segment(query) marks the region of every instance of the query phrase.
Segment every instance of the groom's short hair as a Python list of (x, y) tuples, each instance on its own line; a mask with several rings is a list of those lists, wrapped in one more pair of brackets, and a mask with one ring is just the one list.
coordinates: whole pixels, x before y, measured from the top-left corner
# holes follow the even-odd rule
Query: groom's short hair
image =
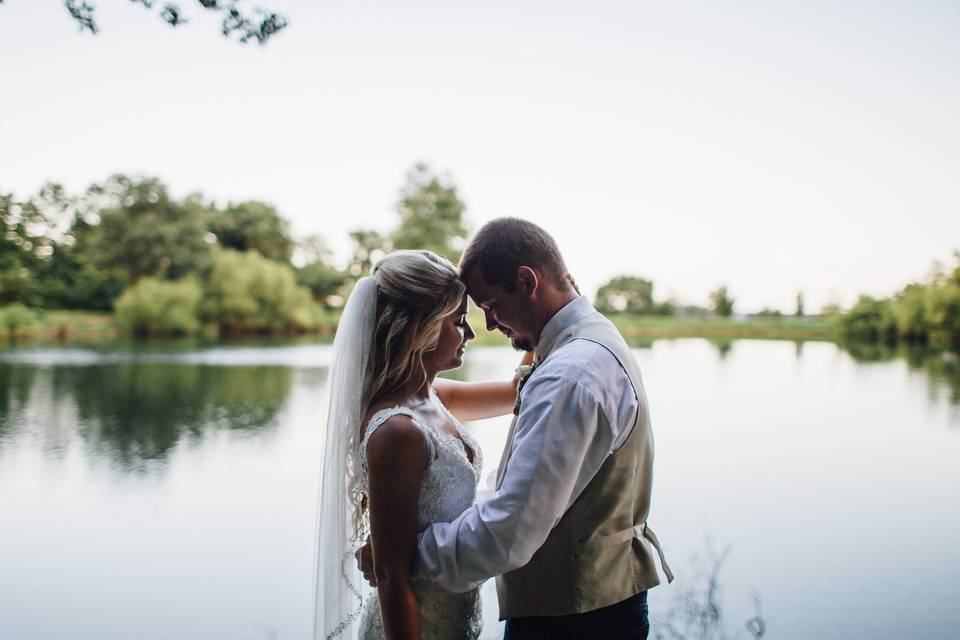
[(530, 266), (558, 287), (565, 288), (570, 282), (566, 266), (555, 241), (544, 229), (528, 221), (517, 218), (506, 217), (493, 220), (484, 225), (469, 242), (460, 260), (460, 277), (466, 280), (476, 269), (480, 270), (487, 284), (501, 287), (509, 293), (515, 292), (517, 281), (517, 272), (520, 266)]

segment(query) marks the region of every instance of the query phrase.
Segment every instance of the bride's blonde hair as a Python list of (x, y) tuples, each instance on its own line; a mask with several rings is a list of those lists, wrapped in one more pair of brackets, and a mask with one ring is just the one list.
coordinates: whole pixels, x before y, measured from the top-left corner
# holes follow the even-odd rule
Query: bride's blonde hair
[[(414, 376), (422, 376), (425, 382), (424, 356), (437, 346), (444, 318), (458, 310), (466, 294), (466, 288), (455, 267), (450, 261), (428, 250), (402, 250), (389, 253), (372, 268), (377, 287), (377, 305), (372, 359), (362, 394), (362, 413), (366, 414), (371, 404), (405, 386)], [(354, 534), (361, 542), (366, 532), (364, 489), (350, 482), (354, 508)]]
[(443, 319), (457, 310), (465, 298), (466, 288), (452, 262), (432, 252), (424, 250), (393, 252), (382, 259), (374, 266), (373, 273), (377, 283), (378, 294), (372, 370), (364, 396), (366, 406), (406, 385), (416, 375), (426, 376), (423, 365), (424, 355), (435, 348), (439, 339)]

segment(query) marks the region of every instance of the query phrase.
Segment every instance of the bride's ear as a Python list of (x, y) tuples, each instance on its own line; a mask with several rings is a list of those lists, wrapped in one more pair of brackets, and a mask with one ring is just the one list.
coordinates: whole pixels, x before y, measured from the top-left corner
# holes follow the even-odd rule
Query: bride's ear
[(537, 273), (531, 268), (527, 266), (520, 266), (518, 269), (517, 278), (518, 286), (522, 291), (528, 295), (533, 295), (537, 290), (539, 286), (539, 279)]

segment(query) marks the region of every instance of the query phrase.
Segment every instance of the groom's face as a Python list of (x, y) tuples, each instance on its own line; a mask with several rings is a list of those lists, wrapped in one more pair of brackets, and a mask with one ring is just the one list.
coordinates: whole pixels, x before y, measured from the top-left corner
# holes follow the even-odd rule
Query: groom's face
[(532, 351), (537, 344), (534, 330), (534, 315), (531, 300), (523, 287), (518, 286), (512, 294), (500, 286), (489, 284), (479, 269), (475, 269), (465, 280), (469, 296), (484, 313), (487, 331), (498, 330), (510, 339), (513, 347), (518, 350)]

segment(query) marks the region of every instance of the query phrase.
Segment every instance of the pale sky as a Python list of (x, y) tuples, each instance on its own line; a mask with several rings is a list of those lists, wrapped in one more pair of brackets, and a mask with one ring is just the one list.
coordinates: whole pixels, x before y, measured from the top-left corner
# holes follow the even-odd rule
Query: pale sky
[(927, 273), (934, 260), (949, 262), (960, 243), (960, 8), (956, 2), (455, 2), (262, 0), (262, 5), (287, 15), (291, 26), (263, 48), (222, 39), (216, 19), (183, 0), (192, 22), (176, 30), (130, 0), (97, 0), (101, 34), (80, 33), (58, 0), (5, 0), (0, 11), (0, 190), (25, 197), (49, 179), (77, 192), (117, 171), (160, 176), (178, 197), (198, 189), (219, 202), (255, 198), (274, 204), (298, 236), (323, 233), (342, 258), (348, 251), (347, 231), (361, 226), (385, 230), (395, 224), (394, 202), (408, 167), (420, 159), (451, 175), (466, 203), (472, 228), (501, 215), (523, 216), (554, 234), (574, 275), (590, 296), (605, 279), (623, 273), (654, 279), (656, 295), (704, 305), (711, 289), (726, 283), (744, 312), (772, 306), (791, 313), (799, 289), (813, 312), (834, 295), (849, 304), (860, 291), (884, 296)]

